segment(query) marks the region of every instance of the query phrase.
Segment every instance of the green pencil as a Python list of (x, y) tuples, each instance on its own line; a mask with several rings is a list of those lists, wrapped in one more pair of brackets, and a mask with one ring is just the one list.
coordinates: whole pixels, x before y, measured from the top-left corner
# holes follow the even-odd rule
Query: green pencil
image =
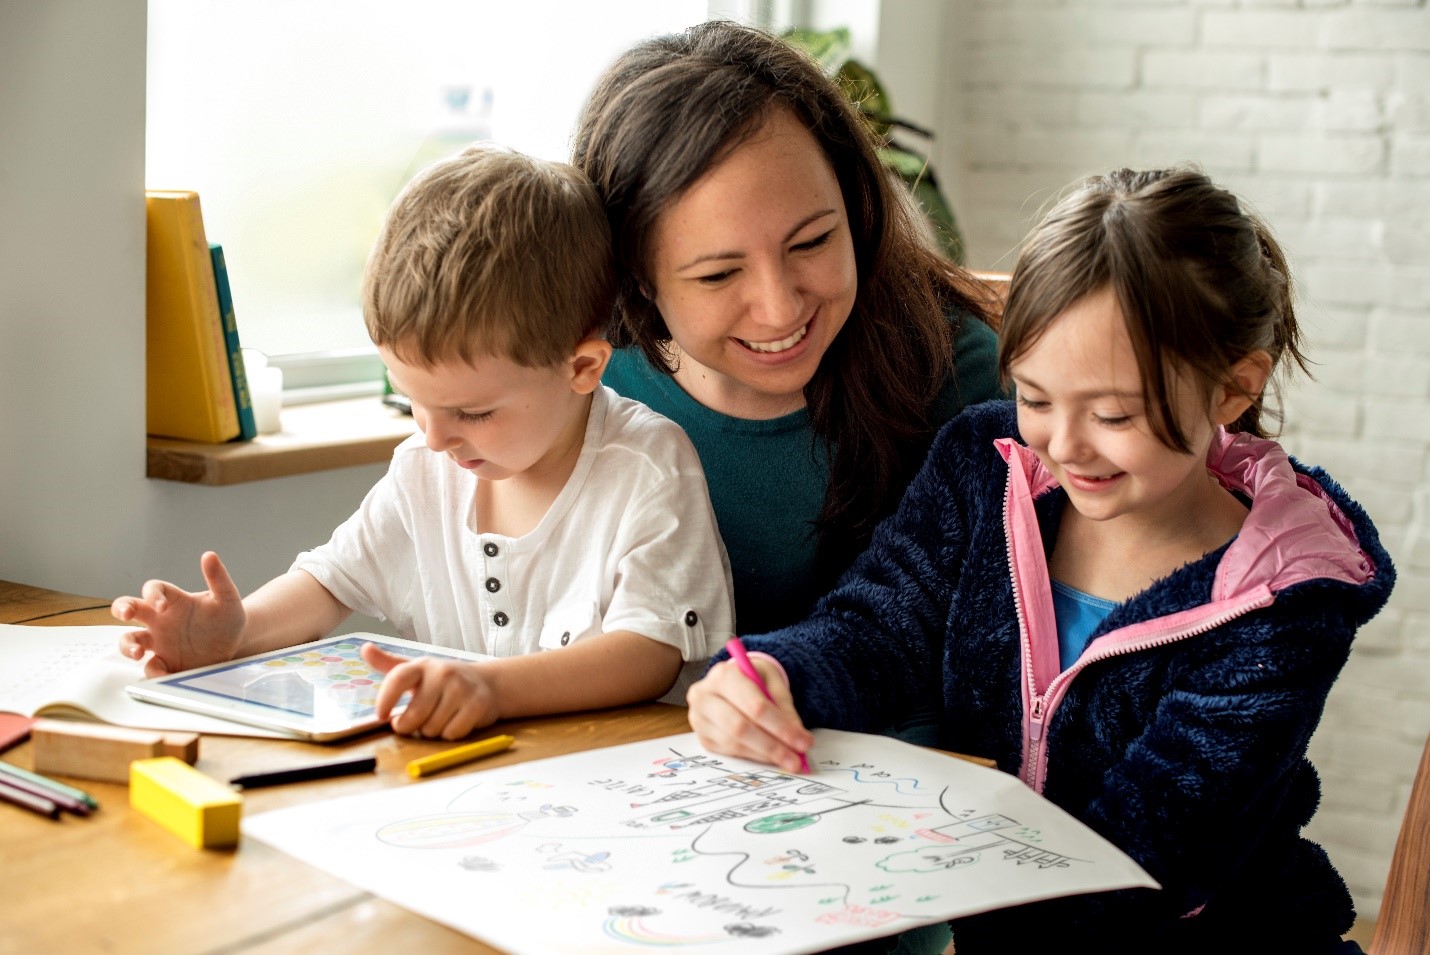
[(7, 774), (19, 779), (27, 781), (81, 801), (92, 810), (100, 808), (98, 802), (86, 792), (2, 761), (0, 761), (0, 776)]

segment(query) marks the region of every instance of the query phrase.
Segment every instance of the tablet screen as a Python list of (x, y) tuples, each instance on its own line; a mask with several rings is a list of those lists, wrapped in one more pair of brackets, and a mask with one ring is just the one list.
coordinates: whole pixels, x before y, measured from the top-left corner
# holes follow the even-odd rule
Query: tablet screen
[[(163, 680), (164, 685), (184, 688), (227, 700), (236, 700), (311, 719), (323, 724), (355, 723), (373, 716), (382, 673), (369, 666), (361, 657), (358, 649), (371, 638), (335, 638), (170, 678)], [(412, 648), (385, 642), (381, 646), (392, 653), (413, 658), (433, 653), (433, 647)]]

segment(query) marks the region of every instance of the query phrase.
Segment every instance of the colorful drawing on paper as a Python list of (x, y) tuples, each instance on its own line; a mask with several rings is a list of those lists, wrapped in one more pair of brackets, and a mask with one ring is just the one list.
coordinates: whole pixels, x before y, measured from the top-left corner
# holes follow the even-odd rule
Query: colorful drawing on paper
[(820, 730), (807, 776), (703, 753), (692, 734), (582, 753), (270, 813), (245, 821), (244, 832), (396, 902), (512, 952), (642, 952), (679, 945), (706, 952), (791, 953), (815, 951), (993, 907), (1066, 894), (1156, 884), (1115, 848), (1009, 776), (883, 737)]

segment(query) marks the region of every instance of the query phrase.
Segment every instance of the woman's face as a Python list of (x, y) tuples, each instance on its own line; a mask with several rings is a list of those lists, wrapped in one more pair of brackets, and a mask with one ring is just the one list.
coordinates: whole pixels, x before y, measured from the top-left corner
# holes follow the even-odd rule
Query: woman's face
[(774, 418), (804, 406), (803, 390), (852, 310), (857, 288), (857, 269), (844, 201), (833, 169), (813, 137), (791, 112), (780, 108), (751, 137), (703, 175), (660, 214), (654, 226), (652, 273), (654, 300), (679, 350), (676, 380), (702, 404), (731, 416), (754, 419)]

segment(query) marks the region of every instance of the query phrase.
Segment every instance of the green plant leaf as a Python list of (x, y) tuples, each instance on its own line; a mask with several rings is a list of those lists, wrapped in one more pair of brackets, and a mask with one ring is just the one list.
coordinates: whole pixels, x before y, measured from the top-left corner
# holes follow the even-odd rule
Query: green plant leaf
[(891, 136), (894, 126), (901, 126), (931, 138), (931, 134), (893, 115), (889, 94), (875, 73), (850, 55), (851, 40), (848, 28), (841, 27), (824, 31), (792, 28), (781, 35), (785, 42), (811, 56), (859, 110), (882, 146), (878, 151), (880, 162), (903, 182), (921, 211), (938, 246), (948, 258), (961, 265), (964, 260), (964, 245), (951, 207), (939, 188), (926, 156), (892, 142)]
[(835, 77), (848, 98), (858, 107), (880, 141), (886, 141), (891, 131), (889, 123), (892, 115), (889, 98), (882, 85), (874, 73), (857, 60), (848, 59)]
[(946, 257), (960, 265), (964, 264), (966, 249), (952, 208), (943, 195), (926, 157), (912, 150), (897, 146), (891, 146), (878, 150), (881, 163), (902, 181), (923, 214), (936, 244)]
[(850, 35), (847, 28), (838, 28), (827, 31), (818, 31), (795, 28), (786, 31), (782, 36), (783, 40), (793, 46), (802, 50), (816, 60), (826, 76), (834, 77), (848, 58), (850, 46)]

